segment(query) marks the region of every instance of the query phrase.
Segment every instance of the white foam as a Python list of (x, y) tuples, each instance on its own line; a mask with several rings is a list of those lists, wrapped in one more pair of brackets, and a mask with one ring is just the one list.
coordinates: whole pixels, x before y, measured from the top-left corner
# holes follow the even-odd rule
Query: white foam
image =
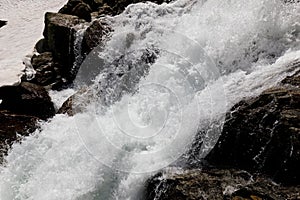
[[(107, 107), (104, 113), (101, 107), (101, 95), (112, 93), (119, 91), (101, 91), (109, 88), (104, 87), (109, 73), (116, 73), (113, 68), (104, 72), (97, 77), (91, 87), (92, 95), (82, 95), (81, 100), (89, 102), (85, 112), (69, 117), (62, 115), (55, 116), (52, 121), (42, 124), (42, 131), (27, 137), (22, 144), (15, 144), (7, 157), (7, 166), (1, 168), (0, 179), (0, 198), (4, 200), (19, 199), (63, 199), (67, 200), (102, 199), (140, 199), (145, 180), (156, 171), (170, 164), (186, 151), (198, 130), (209, 129), (202, 147), (202, 157), (208, 152), (217, 140), (219, 132), (210, 127), (211, 123), (217, 121), (222, 125), (226, 111), (243, 98), (259, 94), (264, 90), (275, 85), (294, 70), (290, 63), (300, 58), (299, 43), (299, 11), (300, 5), (283, 5), (280, 1), (240, 0), (222, 1), (210, 0), (205, 3), (190, 1), (180, 1), (170, 5), (165, 4), (160, 6), (151, 3), (129, 6), (124, 14), (113, 18), (114, 32), (104, 51), (99, 54), (109, 63), (120, 55), (132, 53), (129, 59), (134, 63), (139, 57), (142, 50), (146, 48), (160, 49), (159, 57), (150, 69), (149, 74), (140, 81), (135, 94), (126, 94), (115, 103)], [(128, 33), (133, 40), (128, 43)]]

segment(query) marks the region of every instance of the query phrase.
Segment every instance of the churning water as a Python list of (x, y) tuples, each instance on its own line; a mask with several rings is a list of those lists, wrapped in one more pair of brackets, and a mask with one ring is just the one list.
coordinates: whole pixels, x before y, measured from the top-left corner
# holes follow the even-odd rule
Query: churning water
[(74, 110), (78, 109), (82, 111), (72, 117), (57, 115), (48, 122), (41, 123), (41, 130), (28, 137), (20, 144), (15, 144), (7, 157), (5, 166), (1, 167), (0, 180), (0, 198), (4, 200), (19, 199), (45, 200), (128, 199), (143, 199), (143, 187), (147, 178), (157, 171), (165, 167), (179, 164), (178, 159), (188, 151), (197, 133), (205, 131), (202, 137), (203, 143), (197, 159), (201, 159), (213, 147), (219, 136), (225, 114), (232, 106), (243, 98), (259, 94), (265, 89), (273, 86), (295, 70), (290, 63), (300, 58), (299, 40), (300, 26), (300, 4), (285, 4), (278, 0), (228, 0), (224, 1), (212, 0), (204, 1), (183, 0), (168, 4), (158, 5), (151, 3), (141, 3), (129, 6), (122, 15), (102, 20), (108, 20), (114, 30), (103, 49), (93, 51), (87, 58), (97, 55), (99, 62), (90, 67), (90, 62), (83, 63), (76, 81), (77, 88), (87, 87), (86, 92), (75, 99)]

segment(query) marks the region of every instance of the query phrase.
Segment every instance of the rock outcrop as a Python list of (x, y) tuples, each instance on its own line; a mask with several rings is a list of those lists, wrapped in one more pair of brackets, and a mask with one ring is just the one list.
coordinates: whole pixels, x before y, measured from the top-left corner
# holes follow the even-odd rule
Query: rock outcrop
[[(267, 90), (257, 97), (245, 100), (235, 105), (229, 113), (221, 135), (217, 144), (206, 158), (209, 163), (218, 167), (233, 167), (243, 169), (254, 172), (259, 172), (267, 175), (276, 181), (287, 184), (300, 184), (300, 97), (300, 72), (283, 80), (281, 85)], [(293, 63), (300, 67), (300, 63)]]
[(202, 200), (206, 199), (213, 200), (221, 200), (219, 199), (228, 200), (279, 200), (283, 199), (288, 200), (300, 199), (300, 186), (292, 187), (286, 187), (275, 184), (271, 180), (253, 175), (241, 170), (210, 170), (189, 170), (185, 171), (179, 170), (179, 172), (163, 172), (156, 175), (147, 181), (145, 196), (145, 200), (168, 200), (172, 199), (181, 200)]
[(22, 82), (22, 83), (16, 86), (6, 86), (0, 87), (0, 101), (1, 99), (0, 108), (0, 163), (3, 163), (2, 158), (6, 153), (9, 147), (13, 142), (17, 140), (17, 135), (25, 136), (34, 131), (37, 127), (37, 120), (45, 120), (55, 115), (55, 110), (47, 91), (41, 86), (26, 82)]
[[(62, 81), (63, 81), (61, 76), (62, 72), (61, 73), (62, 67), (59, 63), (55, 62), (53, 56), (51, 52), (45, 52), (40, 54), (32, 56), (31, 61), (32, 66), (35, 71), (35, 75), (34, 76), (30, 81), (32, 83), (42, 86), (56, 85), (63, 84)], [(24, 78), (26, 82), (26, 80), (24, 77), (23, 80)]]
[(85, 21), (75, 16), (58, 13), (45, 13), (45, 24), (44, 35), (47, 45), (52, 53), (55, 60), (57, 62), (62, 66), (61, 72), (63, 77), (65, 77), (68, 81), (72, 81), (76, 75), (73, 71), (73, 66), (76, 58), (74, 46), (76, 37), (75, 33), (79, 28), (75, 26), (84, 23)]
[[(192, 169), (173, 169), (164, 171), (157, 174), (147, 181), (146, 190), (146, 199), (149, 200), (155, 199), (160, 200), (175, 199), (182, 200), (188, 199), (193, 200), (205, 199), (258, 200), (300, 199), (300, 111), (300, 69), (294, 75), (287, 77), (276, 87), (267, 90), (257, 97), (244, 100), (235, 105), (227, 115), (222, 133), (216, 145), (204, 160), (201, 166), (191, 166)], [(290, 65), (293, 65), (295, 70), (300, 68), (300, 61), (296, 61)]]
[(6, 86), (0, 87), (0, 98), (2, 101), (0, 105), (0, 110), (7, 110), (17, 114), (34, 116), (42, 119), (46, 119), (53, 116), (55, 112), (54, 106), (49, 96), (47, 91), (42, 87), (31, 83), (23, 82), (19, 85), (15, 86)]

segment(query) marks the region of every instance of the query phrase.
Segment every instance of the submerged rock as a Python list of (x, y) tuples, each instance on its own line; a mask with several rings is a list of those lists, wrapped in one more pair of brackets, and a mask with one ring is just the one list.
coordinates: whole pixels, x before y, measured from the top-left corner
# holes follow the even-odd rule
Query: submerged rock
[(300, 187), (285, 187), (278, 185), (267, 179), (262, 177), (254, 176), (244, 171), (236, 170), (221, 170), (217, 169), (203, 170), (190, 170), (184, 171), (176, 169), (177, 172), (163, 172), (156, 175), (147, 181), (145, 196), (145, 200), (168, 200), (172, 199), (181, 200), (200, 200), (205, 199), (214, 200), (218, 200), (222, 199), (227, 200), (274, 200), (283, 199), (287, 200), (298, 199), (300, 198)]
[[(218, 142), (214, 148), (206, 158), (209, 163), (218, 167), (233, 167), (266, 174), (278, 182), (286, 184), (300, 184), (300, 97), (300, 86), (299, 88), (300, 73), (296, 74), (283, 80), (281, 85), (265, 91), (257, 97), (245, 100), (235, 105), (227, 115), (227, 119)], [(294, 64), (300, 66), (300, 62)]]

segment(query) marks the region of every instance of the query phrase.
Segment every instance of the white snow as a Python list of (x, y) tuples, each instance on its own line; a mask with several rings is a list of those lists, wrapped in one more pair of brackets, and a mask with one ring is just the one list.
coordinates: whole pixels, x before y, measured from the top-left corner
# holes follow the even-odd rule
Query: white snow
[(44, 13), (48, 11), (55, 12), (66, 3), (66, 0), (57, 0), (49, 2), (48, 0), (0, 0), (0, 19), (8, 21), (7, 25), (1, 28), (0, 29), (0, 85), (10, 85), (19, 81), (19, 76), (24, 68), (22, 61), (27, 54), (31, 54), (35, 44), (42, 36), (44, 24)]

